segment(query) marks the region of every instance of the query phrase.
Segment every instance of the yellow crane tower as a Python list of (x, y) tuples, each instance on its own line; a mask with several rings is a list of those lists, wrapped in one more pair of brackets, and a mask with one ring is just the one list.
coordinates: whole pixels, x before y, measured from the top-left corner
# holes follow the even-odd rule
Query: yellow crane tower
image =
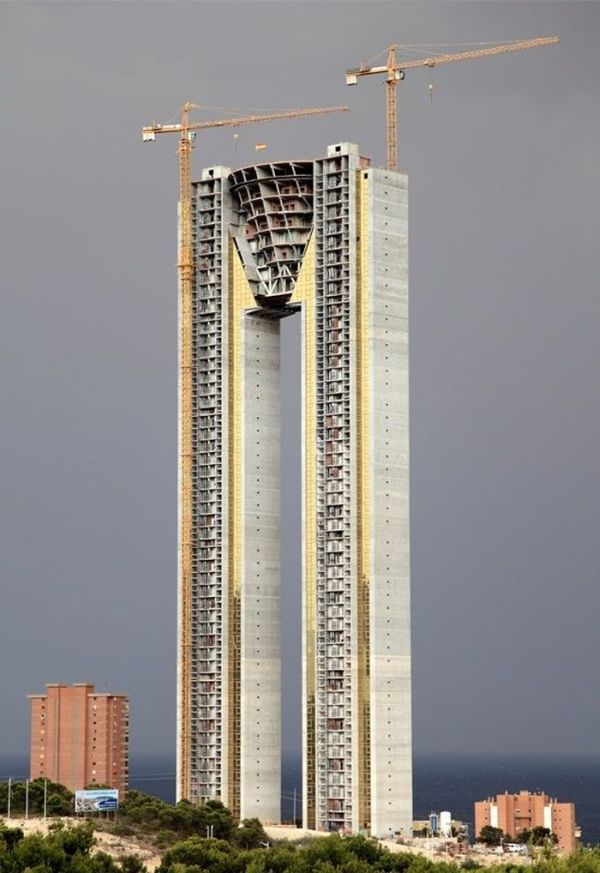
[(192, 432), (192, 293), (195, 267), (192, 234), (191, 157), (196, 131), (214, 128), (235, 127), (263, 122), (307, 117), (349, 111), (345, 106), (300, 109), (197, 122), (190, 121), (190, 110), (203, 108), (197, 104), (187, 101), (181, 109), (180, 123), (154, 124), (141, 128), (143, 142), (153, 142), (158, 134), (174, 133), (179, 135), (179, 193), (180, 227), (178, 261), (180, 305), (179, 368), (179, 476), (180, 507), (179, 528), (179, 602), (180, 618), (179, 659), (180, 663), (179, 690), (180, 700), (178, 729), (180, 746), (183, 750), (179, 783), (180, 794), (184, 798), (190, 798), (189, 750), (191, 743), (190, 721), (191, 655), (191, 575), (193, 542), (192, 519), (192, 467), (193, 455)]
[(346, 85), (357, 85), (359, 77), (381, 74), (386, 74), (387, 159), (387, 168), (393, 170), (397, 170), (397, 131), (396, 108), (396, 89), (398, 82), (404, 79), (406, 70), (427, 67), (432, 68), (438, 65), (514, 52), (559, 43), (559, 37), (542, 37), (524, 41), (516, 41), (505, 44), (455, 53), (447, 53), (434, 56), (397, 62), (396, 55), (397, 44), (393, 44), (388, 47), (387, 61), (385, 65), (375, 66), (362, 65), (358, 68), (346, 70)]

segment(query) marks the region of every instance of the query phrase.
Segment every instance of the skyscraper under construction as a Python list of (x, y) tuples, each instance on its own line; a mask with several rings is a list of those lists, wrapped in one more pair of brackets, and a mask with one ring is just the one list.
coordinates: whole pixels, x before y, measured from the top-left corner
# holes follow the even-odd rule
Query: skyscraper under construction
[(235, 170), (217, 166), (204, 170), (192, 194), (193, 278), (190, 312), (180, 313), (191, 331), (181, 344), (191, 351), (180, 368), (190, 402), (180, 405), (180, 568), (178, 710), (178, 795), (196, 802), (219, 797), (237, 816), (279, 822), (281, 769), (280, 506), (280, 320), (297, 313), (302, 322), (302, 370), (303, 582), (303, 819), (306, 827), (387, 835), (411, 827), (412, 816), (409, 563), (407, 179), (402, 173), (372, 168), (354, 144), (331, 145), (323, 159), (270, 162)]

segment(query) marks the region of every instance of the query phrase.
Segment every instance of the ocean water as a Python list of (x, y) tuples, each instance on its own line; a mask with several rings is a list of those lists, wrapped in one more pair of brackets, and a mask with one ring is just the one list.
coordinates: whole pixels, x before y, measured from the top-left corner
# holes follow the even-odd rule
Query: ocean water
[(505, 791), (516, 793), (521, 790), (540, 791), (560, 801), (575, 803), (577, 822), (582, 830), (582, 843), (600, 843), (600, 758), (589, 759), (527, 757), (487, 758), (416, 757), (414, 764), (414, 818), (425, 818), (431, 810), (440, 811), (445, 809), (451, 811), (453, 818), (467, 822), (473, 831), (473, 803)]
[[(413, 790), (414, 820), (426, 819), (431, 811), (449, 810), (454, 819), (468, 823), (473, 835), (473, 803), (505, 791), (515, 793), (521, 790), (540, 791), (561, 801), (574, 802), (576, 807), (576, 820), (582, 830), (582, 843), (600, 844), (600, 758), (590, 759), (538, 758), (534, 757), (482, 758), (419, 755), (414, 758)], [(301, 765), (298, 759), (289, 758), (284, 761), (282, 784), (282, 810), (284, 818), (292, 819), (290, 798), (293, 794), (293, 788), (301, 786)]]
[[(523, 757), (487, 758), (436, 756), (416, 756), (414, 763), (414, 819), (424, 819), (433, 811), (449, 810), (454, 818), (468, 823), (473, 830), (473, 802), (505, 791), (516, 792), (520, 790), (541, 791), (559, 800), (575, 802), (577, 822), (582, 830), (582, 843), (600, 844), (600, 759)], [(175, 763), (173, 755), (132, 756), (130, 764), (130, 786), (172, 803), (175, 796)], [(292, 820), (294, 787), (297, 795), (297, 814), (301, 816), (301, 764), (299, 758), (288, 756), (283, 763), (282, 790), (282, 815), (285, 820)], [(27, 758), (8, 758), (0, 756), (0, 780), (25, 778), (27, 774)]]

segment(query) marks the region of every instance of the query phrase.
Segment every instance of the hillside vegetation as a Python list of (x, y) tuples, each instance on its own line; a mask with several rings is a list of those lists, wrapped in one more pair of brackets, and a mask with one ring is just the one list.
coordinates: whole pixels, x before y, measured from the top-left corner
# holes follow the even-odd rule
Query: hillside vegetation
[[(279, 844), (271, 847), (248, 849), (224, 839), (208, 838), (196, 834), (178, 842), (165, 851), (157, 873), (396, 873), (455, 873), (459, 868), (452, 863), (436, 863), (418, 855), (389, 852), (374, 840), (363, 837), (342, 837), (335, 835), (312, 840), (308, 845)], [(133, 854), (117, 860), (102, 852), (94, 852), (94, 837), (93, 824), (88, 822), (74, 827), (57, 826), (47, 837), (36, 834), (25, 836), (19, 828), (0, 827), (0, 873), (146, 873), (143, 863)], [(600, 849), (581, 849), (567, 858), (550, 857), (535, 863), (535, 873), (600, 873)], [(508, 863), (486, 868), (494, 873), (522, 873), (522, 867), (516, 867)], [(473, 869), (479, 865), (469, 860), (464, 868)]]

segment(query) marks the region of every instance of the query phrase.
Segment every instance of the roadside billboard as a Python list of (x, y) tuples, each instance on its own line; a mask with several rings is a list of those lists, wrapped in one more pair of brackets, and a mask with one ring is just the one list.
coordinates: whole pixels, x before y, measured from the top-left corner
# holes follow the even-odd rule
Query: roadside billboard
[(75, 792), (75, 813), (105, 812), (116, 811), (118, 808), (119, 792), (117, 789), (99, 789), (95, 790), (79, 790)]

